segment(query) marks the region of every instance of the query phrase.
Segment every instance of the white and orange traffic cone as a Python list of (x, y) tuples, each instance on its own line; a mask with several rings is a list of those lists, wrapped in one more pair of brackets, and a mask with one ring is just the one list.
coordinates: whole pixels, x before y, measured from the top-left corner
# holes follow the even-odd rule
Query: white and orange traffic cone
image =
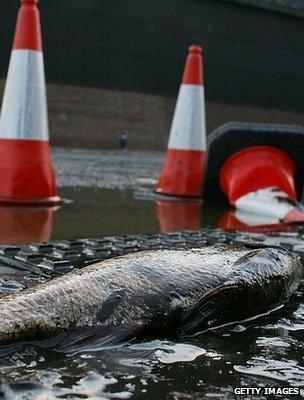
[(231, 205), (241, 211), (267, 217), (271, 217), (277, 222), (304, 222), (304, 208), (297, 200), (295, 184), (295, 164), (288, 154), (282, 150), (271, 146), (251, 146), (237, 152), (228, 158), (221, 169), (219, 179), (221, 189), (226, 195)]
[(189, 49), (181, 85), (171, 128), (168, 147), (161, 173), (155, 192), (161, 194), (186, 197), (200, 197), (201, 191), (203, 167), (204, 167), (204, 156), (206, 148), (205, 102), (204, 97), (203, 74), (202, 47), (193, 44)]
[(241, 220), (247, 221), (245, 225), (253, 225), (253, 221), (259, 224), (268, 225), (279, 223), (298, 222), (304, 222), (304, 207), (299, 201), (302, 197), (304, 182), (303, 158), (297, 149), (304, 147), (304, 128), (296, 125), (248, 123), (233, 122), (222, 125), (208, 136), (208, 156), (205, 167), (203, 194), (204, 202), (228, 200), (230, 204), (238, 210), (237, 215)]
[(13, 46), (2, 106), (0, 122), (0, 203), (35, 205), (53, 205), (62, 202), (57, 192), (50, 153), (49, 141), (47, 107), (44, 69), (39, 12), (37, 6), (38, 0), (21, 0), (21, 7), (19, 11)]

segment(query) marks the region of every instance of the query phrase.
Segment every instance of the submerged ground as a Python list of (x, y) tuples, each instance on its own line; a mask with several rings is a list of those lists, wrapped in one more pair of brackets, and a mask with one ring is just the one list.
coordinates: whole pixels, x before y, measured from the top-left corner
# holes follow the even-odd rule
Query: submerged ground
[[(274, 314), (249, 323), (238, 324), (192, 338), (184, 342), (175, 337), (155, 337), (110, 349), (89, 348), (80, 354), (68, 355), (53, 351), (43, 344), (28, 343), (0, 348), (0, 373), (2, 397), (8, 399), (145, 399), (168, 399), (173, 400), (233, 398), (233, 386), (297, 386), (303, 388), (302, 396), (304, 397), (304, 298), (300, 291), (292, 300), (288, 306)], [(54, 162), (62, 195), (74, 202), (65, 205), (59, 210), (44, 210), (20, 211), (0, 208), (0, 219), (5, 227), (0, 234), (0, 243), (25, 243), (29, 241), (71, 239), (79, 237), (94, 237), (158, 232), (167, 228), (200, 227), (208, 225), (216, 227), (225, 207), (202, 208), (184, 203), (171, 203), (163, 204), (135, 199), (133, 190), (143, 186), (150, 186), (157, 177), (162, 157), (159, 153), (131, 154), (87, 152), (77, 150), (70, 152), (58, 149), (54, 153)], [(289, 231), (288, 236), (292, 237), (293, 233)]]

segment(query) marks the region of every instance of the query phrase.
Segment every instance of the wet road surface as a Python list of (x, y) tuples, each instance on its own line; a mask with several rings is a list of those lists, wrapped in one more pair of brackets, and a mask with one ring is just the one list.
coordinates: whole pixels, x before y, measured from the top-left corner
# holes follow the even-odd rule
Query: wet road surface
[[(304, 311), (303, 290), (299, 290), (287, 307), (272, 315), (253, 321), (216, 330), (182, 342), (176, 337), (154, 337), (110, 349), (89, 348), (83, 353), (70, 356), (50, 350), (46, 343), (25, 343), (0, 349), (0, 375), (2, 396), (6, 399), (135, 399), (151, 400), (158, 399), (180, 400), (211, 399), (234, 399), (233, 386), (278, 386), (301, 387), (304, 398), (304, 361), (303, 357)], [(161, 154), (126, 156), (119, 153), (104, 153), (76, 151), (70, 154), (64, 150), (56, 149), (54, 153), (54, 162), (60, 190), (63, 196), (74, 200), (73, 204), (65, 205), (58, 211), (33, 210), (34, 216), (27, 220), (22, 210), (12, 212), (4, 208), (0, 209), (0, 218), (6, 229), (2, 229), (0, 241), (4, 243), (14, 239), (17, 244), (25, 240), (33, 241), (66, 239), (159, 232), (162, 227), (172, 227), (178, 218), (181, 225), (186, 221), (193, 225), (193, 217), (198, 227), (208, 225), (216, 227), (224, 209), (214, 206), (210, 209), (183, 207), (183, 212), (174, 205), (159, 213), (153, 202), (135, 200), (131, 189), (137, 187), (139, 179), (156, 179), (161, 162)], [(33, 222), (40, 221), (29, 238)], [(293, 232), (285, 234), (292, 237)], [(19, 236), (13, 234), (18, 230)]]

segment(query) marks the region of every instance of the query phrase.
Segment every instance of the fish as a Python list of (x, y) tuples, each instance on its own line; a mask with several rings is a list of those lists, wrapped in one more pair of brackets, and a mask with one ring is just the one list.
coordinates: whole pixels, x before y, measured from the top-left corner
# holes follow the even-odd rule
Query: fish
[(227, 324), (257, 316), (283, 305), (298, 288), (303, 276), (303, 267), (299, 260), (286, 250), (274, 248), (263, 248), (254, 250), (223, 245), (217, 245), (191, 249), (167, 250), (148, 250), (102, 261), (39, 284), (22, 292), (9, 295), (0, 299), (0, 344), (48, 338), (66, 332), (72, 335), (76, 343), (77, 330), (91, 329), (101, 342), (110, 344), (147, 334), (165, 335), (171, 332), (184, 336), (192, 335)]

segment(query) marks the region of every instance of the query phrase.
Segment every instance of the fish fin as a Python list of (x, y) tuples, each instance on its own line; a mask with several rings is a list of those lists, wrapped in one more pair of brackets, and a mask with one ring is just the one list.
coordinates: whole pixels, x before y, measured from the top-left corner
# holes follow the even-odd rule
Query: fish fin
[(224, 284), (210, 291), (200, 300), (196, 304), (192, 309), (187, 312), (183, 319), (180, 331), (182, 335), (187, 336), (206, 331), (223, 325), (242, 320), (249, 317), (243, 307), (241, 307), (243, 295), (246, 295), (246, 287), (232, 284)]
[(59, 341), (56, 347), (56, 351), (63, 352), (67, 354), (72, 355), (86, 351), (90, 352), (119, 346), (128, 342), (134, 338), (140, 329), (138, 325), (125, 325), (115, 326), (109, 325), (107, 326), (98, 326), (77, 328), (65, 334)]

